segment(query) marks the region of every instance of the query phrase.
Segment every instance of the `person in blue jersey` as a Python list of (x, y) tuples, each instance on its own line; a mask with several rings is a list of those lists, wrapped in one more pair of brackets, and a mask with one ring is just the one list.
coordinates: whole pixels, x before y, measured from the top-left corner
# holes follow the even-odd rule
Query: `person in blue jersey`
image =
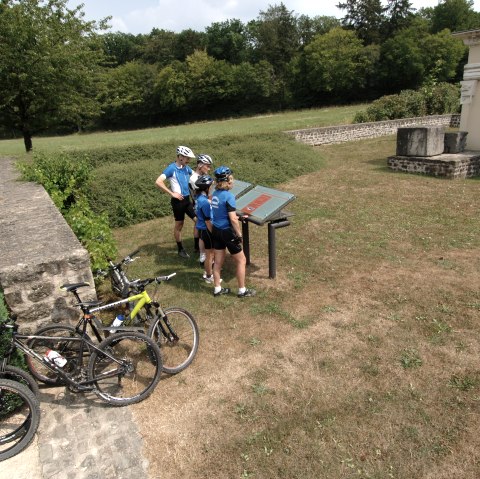
[[(195, 158), (195, 156), (191, 149), (185, 146), (178, 146), (176, 153), (177, 154), (176, 161), (169, 164), (157, 179), (155, 184), (160, 189), (171, 196), (171, 204), (175, 221), (174, 226), (174, 237), (177, 244), (178, 252), (179, 256), (189, 259), (189, 255), (184, 248), (182, 240), (182, 231), (186, 214), (194, 221), (196, 220), (194, 209), (190, 196), (189, 185), (189, 179), (193, 172), (188, 165), (190, 159)], [(168, 179), (171, 187), (169, 189), (164, 182)]]
[(212, 268), (213, 262), (213, 248), (212, 225), (211, 221), (212, 219), (211, 205), (208, 196), (209, 190), (214, 180), (208, 175), (202, 175), (195, 181), (196, 193), (195, 210), (197, 219), (196, 226), (203, 248), (205, 256), (204, 263), (205, 270), (203, 277), (207, 283), (212, 284), (214, 280)]
[(237, 296), (241, 298), (255, 296), (255, 290), (245, 288), (246, 258), (242, 246), (242, 234), (239, 220), (236, 211), (236, 205), (235, 196), (229, 191), (233, 186), (233, 177), (231, 169), (225, 166), (219, 166), (214, 172), (216, 183), (215, 190), (212, 195), (211, 203), (213, 216), (212, 223), (213, 242), (214, 252), (214, 265), (213, 269), (214, 281), (214, 297), (230, 293), (230, 288), (221, 288), (221, 271), (226, 255), (226, 250), (228, 250), (235, 262), (236, 266), (236, 277), (238, 285), (238, 289)]
[[(212, 158), (206, 154), (199, 154), (197, 157), (197, 166), (191, 175), (189, 184), (194, 205), (195, 210), (195, 206), (196, 198), (198, 193), (196, 184), (195, 184), (198, 178), (203, 175), (208, 175), (213, 164)], [(199, 252), (199, 261), (203, 267), (206, 257), (205, 250), (197, 228), (195, 224), (194, 229), (194, 238), (195, 252)]]

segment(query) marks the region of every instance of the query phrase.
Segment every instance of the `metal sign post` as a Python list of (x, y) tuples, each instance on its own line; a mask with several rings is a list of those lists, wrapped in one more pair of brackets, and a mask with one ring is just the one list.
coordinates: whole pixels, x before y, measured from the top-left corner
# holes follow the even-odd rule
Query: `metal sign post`
[(273, 189), (260, 186), (256, 186), (243, 192), (237, 200), (237, 214), (242, 221), (242, 231), (244, 252), (247, 260), (247, 264), (250, 264), (249, 227), (250, 222), (260, 226), (268, 222), (268, 240), (269, 262), (269, 278), (274, 279), (276, 276), (276, 229), (291, 225), (287, 218), (293, 215), (281, 209), (296, 198), (293, 194), (288, 193)]

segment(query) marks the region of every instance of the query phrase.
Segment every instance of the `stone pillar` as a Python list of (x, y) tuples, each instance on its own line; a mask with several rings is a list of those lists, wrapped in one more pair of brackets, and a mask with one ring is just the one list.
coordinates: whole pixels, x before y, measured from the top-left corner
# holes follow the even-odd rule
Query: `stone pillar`
[(480, 77), (480, 30), (472, 30), (463, 32), (454, 33), (453, 36), (463, 40), (464, 44), (469, 46), (468, 62), (464, 68), (464, 76), (461, 85), (461, 102), (462, 106), (461, 113), (460, 130), (468, 132), (466, 143), (467, 150), (480, 150), (480, 128), (477, 127), (480, 125), (480, 87), (479, 83)]

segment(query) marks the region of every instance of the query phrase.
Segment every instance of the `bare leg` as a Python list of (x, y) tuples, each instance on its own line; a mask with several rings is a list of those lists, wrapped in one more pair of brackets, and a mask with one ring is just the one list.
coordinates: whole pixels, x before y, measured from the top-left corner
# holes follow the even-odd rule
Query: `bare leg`
[(226, 254), (226, 250), (219, 250), (215, 249), (214, 252), (214, 264), (213, 268), (214, 282), (215, 287), (220, 287), (221, 283), (220, 281), (221, 277), (221, 271), (225, 258)]
[[(206, 258), (205, 261), (204, 266), (207, 276), (211, 276), (213, 272), (213, 268), (212, 266), (214, 258), (214, 250), (212, 249), (205, 249)], [(203, 243), (203, 241), (200, 242)]]
[(236, 276), (238, 284), (238, 288), (242, 288), (245, 287), (246, 260), (246, 259), (245, 255), (243, 251), (240, 252), (232, 256), (236, 264)]
[(174, 228), (174, 237), (176, 242), (178, 243), (182, 241), (182, 230), (184, 223), (184, 221), (175, 221)]

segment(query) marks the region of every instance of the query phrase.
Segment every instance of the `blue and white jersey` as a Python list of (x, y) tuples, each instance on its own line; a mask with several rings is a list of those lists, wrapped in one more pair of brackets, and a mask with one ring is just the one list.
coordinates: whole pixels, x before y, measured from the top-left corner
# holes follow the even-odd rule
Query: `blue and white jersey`
[(185, 197), (189, 196), (189, 182), (190, 176), (193, 172), (191, 168), (187, 165), (182, 167), (178, 167), (174, 161), (162, 172), (170, 182), (170, 187), (173, 192), (180, 193)]
[(205, 221), (213, 219), (212, 218), (211, 205), (208, 198), (205, 194), (201, 193), (196, 197), (196, 201), (195, 210), (197, 219), (196, 226), (197, 230), (206, 230), (207, 228)]
[(226, 190), (215, 190), (213, 194), (211, 203), (213, 216), (212, 222), (214, 226), (218, 229), (227, 229), (231, 227), (231, 225), (228, 213), (236, 210), (236, 204), (235, 197), (230, 191)]

